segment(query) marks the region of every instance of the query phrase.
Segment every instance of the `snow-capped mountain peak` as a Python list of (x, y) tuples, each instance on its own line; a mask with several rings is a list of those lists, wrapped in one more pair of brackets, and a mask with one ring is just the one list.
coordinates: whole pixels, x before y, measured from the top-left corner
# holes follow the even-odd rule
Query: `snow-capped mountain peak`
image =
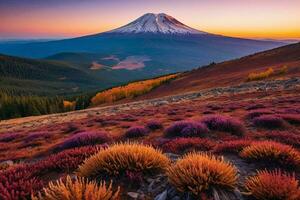
[(126, 25), (108, 32), (111, 33), (151, 33), (172, 34), (208, 34), (208, 33), (194, 29), (180, 22), (171, 16), (168, 15), (163, 13), (157, 14), (151, 13), (147, 13), (130, 23)]

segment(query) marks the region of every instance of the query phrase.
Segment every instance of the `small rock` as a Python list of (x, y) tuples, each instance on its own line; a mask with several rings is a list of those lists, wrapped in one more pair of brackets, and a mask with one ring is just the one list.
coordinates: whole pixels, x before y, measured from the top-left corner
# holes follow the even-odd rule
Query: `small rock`
[(133, 192), (128, 192), (127, 195), (134, 199), (137, 199), (139, 195), (139, 193)]
[(167, 198), (167, 190), (165, 190), (165, 191), (155, 197), (155, 200), (166, 200)]
[(4, 161), (0, 163), (0, 165), (5, 165), (12, 166), (14, 164), (12, 160), (6, 160), (8, 161)]

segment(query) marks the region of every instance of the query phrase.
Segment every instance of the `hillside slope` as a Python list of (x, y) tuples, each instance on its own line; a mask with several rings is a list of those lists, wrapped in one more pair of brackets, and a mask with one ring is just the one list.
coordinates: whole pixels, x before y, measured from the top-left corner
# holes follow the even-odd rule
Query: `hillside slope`
[(101, 85), (99, 83), (102, 79), (97, 79), (78, 69), (72, 67), (72, 66), (62, 62), (58, 62), (42, 60), (36, 60), (16, 57), (4, 55), (0, 54), (0, 78), (1, 82), (0, 87), (1, 90), (8, 91), (12, 90), (20, 94), (22, 93), (39, 94), (60, 94), (73, 92), (77, 92), (84, 89), (92, 89), (101, 88)]
[(275, 71), (287, 65), (288, 71), (283, 76), (273, 77), (272, 78), (300, 77), (300, 43), (297, 43), (258, 53), (234, 60), (223, 62), (218, 64), (200, 68), (186, 73), (181, 77), (171, 82), (170, 84), (161, 86), (147, 94), (138, 98), (139, 99), (146, 99), (159, 97), (169, 95), (178, 94), (184, 92), (194, 91), (216, 87), (220, 87), (238, 84), (246, 81), (248, 74), (254, 72), (260, 72), (265, 70), (271, 66)]

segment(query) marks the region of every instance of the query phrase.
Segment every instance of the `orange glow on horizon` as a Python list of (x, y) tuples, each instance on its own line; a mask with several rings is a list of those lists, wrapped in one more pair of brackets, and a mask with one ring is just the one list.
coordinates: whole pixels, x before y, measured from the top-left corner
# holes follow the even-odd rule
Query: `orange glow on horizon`
[[(288, 0), (284, 2), (277, 0), (253, 0), (249, 1), (225, 0), (212, 0), (208, 1), (186, 0), (188, 1), (174, 0), (174, 4), (170, 4), (168, 0), (161, 0), (143, 1), (143, 3), (137, 0), (116, 0), (117, 3), (101, 1), (82, 1), (72, 4), (71, 0), (64, 3), (58, 3), (51, 7), (45, 4), (39, 7), (27, 4), (21, 5), (17, 4), (8, 9), (0, 6), (0, 16), (1, 20), (0, 33), (0, 38), (13, 37), (74, 37), (104, 32), (119, 27), (128, 23), (145, 13), (150, 12), (158, 13), (163, 12), (171, 15), (187, 25), (197, 29), (211, 33), (235, 37), (258, 38), (276, 38), (280, 39), (295, 38), (300, 38), (300, 0)], [(24, 0), (25, 3), (33, 0)]]

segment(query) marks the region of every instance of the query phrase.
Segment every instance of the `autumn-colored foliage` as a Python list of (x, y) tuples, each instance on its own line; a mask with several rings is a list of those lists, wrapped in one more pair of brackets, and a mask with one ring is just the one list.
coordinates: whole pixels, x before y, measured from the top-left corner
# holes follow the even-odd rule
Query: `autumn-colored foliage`
[(31, 193), (37, 191), (43, 187), (43, 183), (40, 177), (48, 173), (55, 172), (71, 172), (77, 168), (85, 159), (93, 154), (98, 151), (98, 146), (88, 146), (86, 147), (76, 148), (63, 151), (57, 154), (54, 154), (44, 159), (31, 164), (21, 165), (14, 167), (8, 169), (0, 172), (0, 199), (6, 200), (10, 200), (29, 199)]
[(278, 116), (280, 116), (280, 117), (289, 123), (293, 125), (300, 125), (300, 114), (282, 114)]
[(76, 105), (76, 101), (71, 101), (73, 102), (65, 100), (64, 99), (63, 104), (65, 111), (70, 111), (75, 110)]
[(208, 139), (196, 138), (177, 138), (170, 141), (163, 145), (163, 150), (167, 152), (170, 152), (180, 154), (185, 152), (198, 151), (209, 151), (213, 149), (215, 145), (215, 143)]
[(274, 113), (270, 110), (266, 109), (256, 109), (254, 110), (253, 110), (247, 113), (246, 118), (251, 120), (257, 117), (264, 115), (269, 115)]
[(231, 164), (225, 161), (224, 161), (222, 157), (215, 157), (215, 156), (202, 153), (189, 153), (181, 159), (177, 161), (175, 165), (170, 167), (167, 173), (170, 183), (176, 187), (178, 191), (183, 192), (190, 192), (197, 197), (200, 197), (202, 193), (210, 191), (214, 188), (222, 189), (227, 190), (233, 190), (237, 183), (237, 171), (235, 167)]
[(258, 127), (269, 129), (273, 129), (284, 128), (285, 126), (285, 122), (281, 117), (273, 115), (262, 115), (253, 119), (253, 124)]
[(147, 122), (146, 127), (151, 130), (153, 131), (158, 129), (162, 129), (163, 127), (162, 123), (160, 121), (154, 120), (150, 120), (152, 121)]
[(61, 144), (60, 143), (59, 149), (65, 149), (78, 147), (92, 145), (107, 143), (111, 141), (111, 137), (107, 134), (109, 133), (99, 131), (96, 131), (92, 132), (84, 132), (78, 133), (67, 139)]
[(295, 177), (295, 175), (290, 174), (283, 172), (279, 170), (269, 171), (263, 170), (265, 171), (259, 171), (256, 176), (251, 177), (246, 180), (245, 185), (246, 190), (255, 198), (258, 200), (300, 200), (300, 190), (298, 182)]
[(253, 143), (249, 146), (244, 148), (240, 154), (241, 156), (242, 157), (249, 160), (258, 161), (262, 162), (268, 165), (278, 165), (285, 168), (295, 169), (299, 169), (300, 167), (300, 154), (297, 150), (290, 146), (275, 142), (269, 141), (264, 141), (260, 142), (255, 142)]
[(94, 181), (89, 181), (83, 178), (76, 178), (73, 181), (70, 176), (67, 176), (65, 181), (61, 179), (55, 182), (50, 182), (48, 187), (44, 188), (42, 192), (35, 196), (32, 196), (32, 200), (57, 200), (61, 199), (68, 200), (120, 200), (119, 192), (120, 188), (115, 191), (113, 191), (111, 182), (108, 186), (104, 181), (98, 184)]
[(142, 81), (134, 82), (124, 86), (117, 87), (101, 92), (98, 93), (91, 99), (92, 105), (98, 105), (106, 103), (110, 103), (126, 98), (132, 98), (148, 92), (162, 84), (163, 84), (177, 77), (179, 75), (175, 74), (171, 74), (173, 75), (169, 75), (153, 79)]
[(126, 131), (124, 136), (126, 137), (124, 138), (136, 138), (146, 136), (149, 132), (150, 131), (146, 128), (142, 126), (133, 126), (135, 127), (131, 127)]
[(157, 150), (152, 147), (140, 144), (134, 143), (122, 143), (120, 144), (115, 144), (106, 149), (101, 151), (93, 156), (89, 158), (79, 167), (78, 174), (83, 177), (106, 176), (125, 176), (126, 171), (139, 172), (145, 174), (150, 174), (165, 170), (168, 166), (170, 161), (166, 156), (161, 153), (161, 151)]
[(296, 147), (300, 148), (300, 135), (295, 133), (293, 133), (289, 131), (270, 131), (265, 133), (264, 133), (260, 135), (259, 134), (259, 138), (264, 138), (270, 140), (279, 142), (290, 145)]
[(5, 200), (12, 200), (29, 199), (32, 192), (36, 191), (43, 187), (43, 185), (42, 181), (34, 176), (33, 172), (34, 168), (31, 168), (27, 165), (23, 165), (8, 169), (1, 172), (0, 173), (0, 199)]
[(250, 145), (252, 141), (250, 140), (243, 139), (239, 140), (235, 140), (225, 141), (216, 145), (215, 149), (214, 147), (214, 152), (217, 153), (238, 153), (244, 149), (242, 148), (246, 148), (245, 147)]
[(202, 122), (205, 123), (210, 130), (220, 131), (224, 132), (228, 132), (234, 135), (238, 135), (239, 136), (243, 135), (245, 128), (242, 122), (235, 118), (229, 116), (217, 115), (209, 115), (211, 116), (207, 116), (202, 119)]
[(273, 68), (268, 68), (267, 70), (262, 72), (256, 73), (250, 73), (247, 78), (247, 81), (253, 81), (262, 80), (267, 78), (274, 74), (274, 72)]
[(165, 135), (168, 137), (201, 137), (205, 136), (208, 132), (207, 126), (204, 124), (200, 122), (190, 121), (179, 121), (170, 125), (165, 131)]

